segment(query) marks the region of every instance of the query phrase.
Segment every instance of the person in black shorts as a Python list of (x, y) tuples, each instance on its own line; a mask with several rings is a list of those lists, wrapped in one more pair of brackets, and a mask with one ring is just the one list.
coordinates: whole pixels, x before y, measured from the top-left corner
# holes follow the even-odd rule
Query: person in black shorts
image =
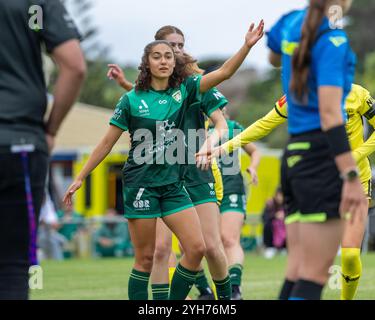
[(355, 56), (350, 47), (349, 40), (344, 30), (332, 24), (329, 18), (330, 7), (339, 4), (343, 12), (347, 12), (352, 1), (310, 0), (310, 5), (306, 9), (291, 12), (280, 19), (268, 34), (268, 45), (271, 50), (270, 61), (273, 65), (283, 67), (282, 80), (288, 103), (288, 130), (291, 136), (282, 158), (281, 173), (281, 182), (286, 204), (287, 215), (285, 222), (287, 226), (288, 262), (285, 281), (280, 294), (280, 299), (301, 300), (317, 300), (321, 298), (322, 290), (328, 279), (330, 267), (333, 263), (343, 234), (344, 219), (352, 222), (362, 217), (361, 212), (365, 211), (367, 203), (358, 175), (358, 170), (353, 158), (345, 129), (346, 114), (344, 109), (345, 99), (351, 89), (355, 68)]
[[(48, 162), (48, 155), (54, 144), (54, 138), (62, 121), (76, 98), (84, 78), (86, 68), (84, 58), (78, 42), (79, 34), (59, 0), (39, 1), (17, 0), (0, 0), (0, 83), (0, 299), (28, 299), (28, 273), (30, 265), (36, 265), (36, 232), (39, 213), (43, 198)], [(59, 74), (55, 90), (52, 110), (46, 123), (43, 122), (47, 105), (46, 88), (42, 66), (42, 45), (59, 66)], [(40, 21), (28, 13), (31, 5), (37, 10)]]

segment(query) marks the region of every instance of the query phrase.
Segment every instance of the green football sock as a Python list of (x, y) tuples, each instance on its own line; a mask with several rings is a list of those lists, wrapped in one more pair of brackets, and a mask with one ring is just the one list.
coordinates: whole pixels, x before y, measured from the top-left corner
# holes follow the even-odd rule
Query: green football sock
[(138, 271), (134, 269), (132, 269), (129, 280), (128, 285), (128, 292), (129, 300), (148, 300), (148, 285), (150, 274), (150, 273)]
[(229, 275), (227, 277), (222, 280), (214, 280), (213, 278), (213, 281), (216, 287), (216, 289), (218, 300), (231, 300), (231, 296), (232, 292), (231, 287), (231, 281)]
[(196, 279), (195, 285), (196, 287), (199, 291), (201, 295), (208, 294), (212, 294), (212, 290), (209, 285), (208, 282), (208, 280), (205, 274), (203, 268), (202, 270), (198, 272)]
[(152, 289), (153, 300), (168, 300), (169, 294), (169, 283), (165, 284), (153, 284), (151, 285)]
[(235, 264), (229, 267), (229, 273), (231, 281), (231, 284), (234, 285), (240, 286), (241, 285), (242, 277), (242, 272), (243, 266), (240, 264)]
[(189, 270), (185, 268), (180, 264), (178, 264), (172, 279), (169, 300), (184, 300), (187, 296), (195, 282), (196, 278), (198, 272)]

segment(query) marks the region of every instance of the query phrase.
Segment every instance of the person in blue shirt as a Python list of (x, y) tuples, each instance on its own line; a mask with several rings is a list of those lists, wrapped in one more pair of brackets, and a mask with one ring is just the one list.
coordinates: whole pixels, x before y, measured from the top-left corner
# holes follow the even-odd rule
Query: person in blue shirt
[(345, 128), (346, 115), (344, 109), (344, 102), (353, 81), (355, 66), (355, 57), (350, 47), (348, 37), (329, 12), (338, 11), (344, 13), (350, 8), (351, 0), (310, 0), (310, 6), (304, 10), (294, 11), (282, 17), (268, 34), (268, 45), (271, 50), (269, 61), (275, 66), (282, 66), (282, 82), (288, 104), (288, 130), (291, 136), (282, 158), (281, 179), (287, 212), (286, 216), (288, 249), (289, 253), (285, 281), (281, 290), (280, 299), (300, 300), (305, 299), (317, 300), (321, 298), (322, 290), (328, 279), (330, 266), (332, 265), (342, 237), (345, 219), (349, 224), (364, 218), (362, 213), (367, 203), (358, 175), (357, 167), (351, 155)]

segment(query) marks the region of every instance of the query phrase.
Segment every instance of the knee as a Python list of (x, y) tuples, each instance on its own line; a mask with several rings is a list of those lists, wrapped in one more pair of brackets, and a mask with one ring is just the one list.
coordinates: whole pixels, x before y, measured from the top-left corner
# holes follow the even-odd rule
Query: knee
[(151, 272), (153, 264), (153, 252), (144, 252), (143, 254), (138, 257), (137, 258), (136, 264), (140, 266), (142, 270), (143, 271), (147, 272)]
[(189, 246), (185, 248), (185, 254), (188, 255), (193, 255), (199, 258), (203, 258), (204, 255), (205, 257), (206, 251), (206, 247), (203, 241), (201, 242), (197, 242), (190, 244), (189, 245)]
[(161, 243), (163, 244), (157, 244), (155, 249), (154, 256), (154, 261), (163, 261), (168, 260), (171, 253), (171, 245), (166, 243)]
[(222, 241), (224, 248), (232, 248), (236, 246), (238, 241), (235, 237), (227, 235), (223, 234), (225, 235), (222, 235)]
[(223, 255), (225, 255), (221, 241), (217, 243), (212, 243), (206, 244), (206, 249), (205, 256), (210, 259), (215, 259), (220, 256)]

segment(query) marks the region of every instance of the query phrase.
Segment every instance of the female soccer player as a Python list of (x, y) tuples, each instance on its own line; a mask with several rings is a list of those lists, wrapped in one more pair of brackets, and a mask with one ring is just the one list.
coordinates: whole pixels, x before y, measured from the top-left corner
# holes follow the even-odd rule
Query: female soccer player
[[(353, 156), (359, 169), (360, 180), (367, 199), (371, 200), (371, 168), (370, 163), (367, 157), (375, 151), (375, 132), (371, 135), (367, 141), (364, 141), (364, 129), (362, 119), (363, 115), (367, 120), (375, 129), (375, 102), (368, 90), (357, 84), (353, 84), (350, 92), (345, 101), (345, 110), (348, 116), (346, 126), (346, 130), (351, 147)], [(342, 274), (343, 278), (341, 296), (341, 300), (351, 300), (355, 295), (362, 269), (360, 254), (360, 250), (367, 222), (368, 203), (358, 220), (354, 220), (354, 224), (346, 223), (343, 238), (341, 244)], [(283, 96), (275, 105), (275, 107), (265, 116), (250, 126), (237, 136), (223, 145), (215, 149), (213, 155), (218, 156), (225, 153), (229, 153), (238, 148), (249, 143), (256, 141), (266, 136), (276, 128), (287, 120), (287, 105), (286, 96)], [(297, 278), (297, 266), (296, 261), (290, 259), (288, 262), (286, 277), (288, 283), (293, 284)], [(286, 290), (280, 297), (282, 299), (287, 299), (290, 290)]]
[(350, 7), (351, 1), (335, 1), (311, 0), (308, 9), (293, 12), (283, 17), (270, 31), (268, 44), (271, 50), (270, 60), (274, 66), (283, 66), (282, 80), (288, 103), (288, 111), (289, 115), (288, 128), (291, 137), (282, 159), (282, 187), (287, 206), (288, 224), (287, 228), (289, 251), (288, 261), (293, 261), (296, 275), (294, 284), (286, 280), (281, 293), (291, 299), (320, 299), (322, 290), (328, 278), (328, 269), (332, 264), (342, 237), (344, 224), (339, 218), (345, 218), (352, 224), (363, 218), (367, 205), (354, 160), (350, 153), (350, 149), (344, 125), (343, 110), (345, 99), (350, 90), (354, 73), (355, 59), (350, 47), (346, 33), (342, 30), (330, 28), (328, 17), (330, 5), (340, 4), (344, 13)]
[[(232, 300), (242, 300), (241, 286), (244, 257), (244, 252), (241, 246), (240, 241), (242, 227), (246, 216), (246, 195), (243, 178), (240, 170), (239, 163), (238, 154), (229, 152), (227, 157), (223, 157), (219, 163), (224, 189), (224, 194), (222, 202), (220, 206), (221, 220), (221, 235), (226, 255), (228, 260), (229, 272), (232, 288)], [(258, 181), (257, 173), (256, 171), (260, 161), (260, 154), (254, 144), (250, 143), (242, 146), (244, 150), (251, 158), (251, 164), (247, 169), (251, 177), (251, 183), (256, 185)], [(223, 113), (227, 119), (228, 131), (228, 139), (232, 139), (236, 135), (241, 133), (244, 129), (237, 121), (230, 120), (225, 106)]]
[(216, 71), (205, 76), (188, 77), (186, 70), (186, 63), (176, 56), (172, 46), (166, 41), (154, 41), (145, 47), (135, 88), (120, 99), (110, 123), (111, 124), (105, 136), (95, 149), (79, 175), (64, 195), (64, 203), (70, 207), (73, 193), (81, 187), (83, 181), (92, 170), (102, 161), (125, 130), (129, 130), (131, 138), (131, 149), (124, 169), (123, 184), (125, 215), (128, 219), (130, 232), (135, 251), (135, 261), (128, 285), (129, 299), (148, 299), (147, 289), (150, 273), (152, 268), (155, 245), (156, 217), (161, 217), (165, 223), (176, 235), (184, 249), (185, 253), (177, 267), (171, 282), (170, 299), (185, 299), (196, 277), (203, 256), (206, 250), (198, 216), (184, 187), (181, 178), (181, 164), (171, 164), (167, 156), (178, 147), (178, 132), (174, 132), (173, 128), (182, 129), (184, 116), (189, 106), (200, 99), (200, 93), (206, 91), (232, 76), (242, 63), (251, 49), (263, 35), (264, 24), (262, 20), (257, 28), (252, 24), (245, 38), (245, 43), (238, 52)]
[[(212, 145), (216, 144), (218, 138), (225, 134), (227, 128), (226, 121), (220, 110), (227, 104), (227, 99), (214, 87), (202, 95), (202, 100), (190, 106), (184, 122), (184, 129), (187, 134), (189, 130), (196, 130), (200, 133), (197, 141), (188, 141), (188, 145), (197, 145), (187, 149), (190, 162), (185, 168), (184, 183), (187, 191), (195, 207), (201, 222), (206, 248), (206, 256), (213, 279), (217, 283), (218, 297), (227, 298), (230, 294), (230, 289), (225, 252), (220, 237), (220, 232), (218, 220), (220, 216), (217, 204), (218, 196), (218, 183), (214, 183), (214, 191), (212, 187), (215, 180), (219, 180), (217, 166), (213, 164), (213, 172), (200, 170), (196, 167), (194, 155), (201, 147), (206, 148), (202, 143), (206, 139), (205, 124), (205, 116), (209, 117), (214, 124), (216, 132), (212, 137), (217, 137), (216, 141), (211, 141)], [(151, 275), (151, 279), (153, 291), (153, 298), (157, 300), (167, 299), (169, 287), (168, 261), (171, 253), (172, 233), (161, 219), (157, 219), (156, 244), (153, 269)], [(177, 27), (168, 25), (159, 29), (154, 36), (155, 40), (165, 40), (169, 42), (177, 55), (182, 56), (186, 55), (184, 50), (185, 40), (183, 32)], [(198, 299), (207, 300), (214, 299), (214, 296), (202, 267), (201, 267), (195, 284), (200, 294)], [(110, 63), (107, 76), (116, 80), (118, 84), (128, 91), (132, 90), (133, 84), (127, 80), (123, 72), (119, 66)], [(203, 70), (199, 69), (196, 64), (191, 64), (188, 71), (192, 74), (202, 74)], [(214, 180), (213, 173), (217, 173)]]

